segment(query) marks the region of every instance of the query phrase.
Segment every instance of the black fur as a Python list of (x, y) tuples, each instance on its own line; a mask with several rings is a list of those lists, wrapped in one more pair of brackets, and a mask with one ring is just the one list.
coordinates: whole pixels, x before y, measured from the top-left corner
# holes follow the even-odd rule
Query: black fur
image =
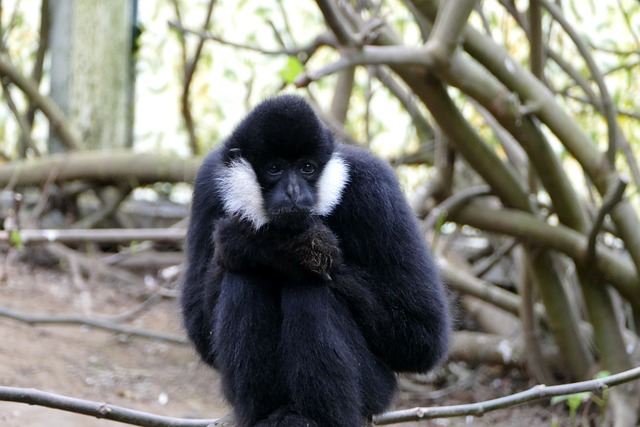
[[(196, 178), (187, 245), (187, 262), (182, 299), (183, 316), (188, 334), (204, 361), (220, 371), (225, 396), (233, 406), (239, 425), (269, 427), (282, 426), (353, 427), (365, 425), (367, 419), (389, 406), (396, 386), (394, 372), (424, 372), (435, 366), (446, 354), (450, 331), (450, 318), (444, 289), (415, 218), (405, 200), (390, 166), (364, 150), (336, 143), (305, 101), (295, 96), (279, 96), (258, 106), (239, 126), (229, 139), (206, 158)], [(349, 166), (349, 178), (338, 205), (323, 218), (304, 208), (277, 224), (275, 220), (258, 229), (245, 220), (224, 212), (222, 195), (217, 182), (221, 169), (239, 155), (248, 160), (257, 174), (270, 218), (279, 216), (268, 209), (273, 196), (261, 175), (267, 159), (284, 158), (293, 166), (299, 157), (313, 160), (320, 172), (335, 151)], [(299, 181), (303, 191), (315, 192), (316, 176)]]

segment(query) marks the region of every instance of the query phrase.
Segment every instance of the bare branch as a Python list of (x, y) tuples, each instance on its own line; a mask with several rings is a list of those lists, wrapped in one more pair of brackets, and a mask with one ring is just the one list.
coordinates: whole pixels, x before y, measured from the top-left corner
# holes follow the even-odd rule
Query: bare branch
[[(582, 234), (562, 225), (551, 225), (533, 215), (511, 209), (491, 209), (484, 206), (471, 204), (451, 213), (447, 218), (455, 222), (469, 225), (478, 229), (518, 237), (545, 247), (557, 250), (572, 258), (579, 266), (583, 266), (586, 259), (587, 243), (587, 237)], [(640, 307), (640, 294), (638, 290), (639, 283), (635, 268), (626, 258), (620, 257), (618, 253), (601, 245), (597, 245), (597, 256), (594, 266), (607, 282), (611, 283), (634, 307)]]
[(247, 50), (266, 55), (282, 55), (297, 56), (303, 54), (308, 57), (312, 55), (320, 46), (336, 46), (336, 41), (332, 34), (327, 33), (321, 34), (314, 38), (308, 45), (297, 48), (267, 49), (257, 46), (235, 42), (225, 39), (207, 31), (198, 31), (183, 27), (180, 23), (172, 21), (168, 23), (170, 27), (180, 32), (195, 35), (205, 40), (210, 40), (221, 44), (240, 49)]
[(442, 215), (448, 215), (449, 212), (469, 202), (471, 200), (483, 196), (492, 195), (492, 188), (484, 184), (483, 186), (473, 187), (460, 191), (448, 198), (431, 210), (426, 219), (424, 220), (422, 225), (424, 229), (429, 230), (433, 228)]
[(459, 405), (431, 408), (416, 408), (391, 412), (374, 417), (374, 425), (384, 425), (428, 419), (464, 416), (481, 416), (489, 412), (529, 402), (556, 396), (568, 395), (583, 392), (593, 392), (602, 391), (614, 386), (629, 382), (640, 378), (640, 366), (633, 369), (614, 375), (599, 379), (554, 386), (537, 385), (526, 391), (488, 401), (465, 405)]
[(193, 182), (200, 159), (198, 158), (180, 159), (173, 155), (164, 155), (149, 153), (142, 154), (125, 151), (83, 151), (64, 154), (58, 154), (27, 161), (22, 161), (0, 164), (0, 187), (4, 187), (9, 183), (14, 183), (16, 187), (25, 186), (39, 186), (46, 182), (55, 172), (55, 183), (59, 183), (77, 180), (93, 181), (107, 185), (116, 185), (123, 189), (127, 187), (133, 188), (158, 182)]
[[(202, 153), (199, 146), (191, 111), (190, 94), (190, 89), (194, 74), (203, 49), (205, 40), (200, 37), (193, 56), (187, 60), (186, 47), (186, 43), (183, 44), (183, 49), (185, 49), (185, 53), (183, 89), (181, 99), (181, 109), (189, 137), (191, 152), (194, 156)], [(207, 9), (203, 25), (202, 25), (204, 32), (209, 25), (215, 2), (215, 0), (210, 0)]]
[(5, 76), (25, 93), (34, 105), (38, 107), (49, 120), (52, 127), (58, 135), (63, 143), (70, 149), (77, 150), (81, 148), (82, 144), (78, 139), (71, 131), (68, 125), (68, 121), (65, 115), (52, 99), (40, 93), (37, 85), (31, 80), (22, 75), (17, 69), (6, 60), (0, 59), (0, 76)]
[(205, 427), (216, 421), (214, 420), (183, 419), (156, 415), (113, 405), (102, 402), (97, 402), (74, 398), (58, 394), (31, 389), (0, 386), (0, 400), (23, 403), (47, 407), (86, 415), (101, 419), (105, 419), (138, 426), (159, 427)]
[(329, 28), (331, 28), (341, 46), (350, 47), (355, 45), (354, 37), (354, 33), (349, 27), (348, 21), (343, 17), (335, 5), (335, 3), (329, 0), (315, 0), (320, 9)]
[(432, 52), (435, 62), (438, 67), (445, 67), (449, 64), (449, 60), (458, 46), (462, 33), (469, 16), (477, 4), (477, 0), (463, 0), (461, 1), (449, 1), (441, 2), (431, 34), (428, 39), (425, 47)]
[(618, 129), (616, 107), (612, 100), (601, 72), (600, 71), (592, 56), (588, 47), (564, 17), (561, 10), (554, 4), (550, 3), (545, 0), (537, 0), (553, 17), (561, 26), (574, 43), (576, 47), (585, 60), (590, 72), (600, 91), (601, 103), (608, 124), (609, 144), (607, 155), (609, 161), (613, 166), (618, 146)]
[[(49, 6), (49, 0), (42, 0), (40, 10), (40, 21), (39, 36), (40, 40), (36, 54), (31, 76), (38, 88), (42, 79), (45, 58), (49, 45), (49, 29), (50, 25)], [(28, 133), (21, 136), (22, 145), (21, 148), (23, 156), (27, 144), (31, 138), (30, 134), (35, 118), (36, 107), (33, 101), (29, 98), (29, 102), (25, 116), (25, 119), (28, 126)]]
[(56, 316), (34, 315), (19, 312), (0, 307), (0, 316), (32, 325), (71, 325), (88, 326), (112, 332), (149, 339), (163, 341), (174, 344), (184, 345), (188, 342), (184, 337), (176, 335), (168, 334), (127, 326), (117, 324), (107, 320), (78, 317), (79, 316)]
[[(156, 229), (151, 228), (147, 229), (93, 229), (89, 230), (85, 229), (27, 229), (17, 230), (21, 243), (26, 245), (31, 244), (50, 242), (69, 243), (75, 244), (96, 242), (101, 243), (118, 243), (150, 240), (154, 241), (179, 242), (183, 240), (185, 235), (185, 230), (181, 228), (176, 228)], [(5, 230), (0, 230), (0, 242), (10, 242), (11, 238), (10, 233)]]
[(342, 50), (342, 55), (338, 61), (327, 65), (316, 71), (307, 71), (296, 78), (295, 83), (297, 87), (306, 87), (312, 82), (326, 76), (356, 65), (421, 65), (431, 68), (434, 64), (433, 52), (425, 47), (415, 48), (411, 48), (400, 46), (365, 46), (361, 48), (350, 48)]
[(626, 176), (622, 175), (617, 179), (615, 184), (610, 186), (604, 198), (602, 205), (594, 222), (588, 238), (587, 255), (585, 264), (588, 266), (594, 265), (596, 254), (596, 249), (597, 237), (602, 227), (605, 218), (622, 198), (625, 190), (630, 181)]
[[(587, 381), (554, 386), (537, 385), (526, 391), (487, 401), (470, 404), (427, 408), (421, 407), (384, 413), (373, 418), (374, 425), (388, 425), (404, 422), (438, 418), (448, 418), (462, 416), (480, 416), (493, 411), (555, 396), (567, 395), (582, 392), (593, 392), (602, 391), (614, 386), (630, 382), (640, 378), (640, 367), (603, 378)], [(219, 420), (184, 419), (160, 416), (100, 402), (95, 402), (32, 389), (0, 386), (0, 400), (30, 404), (68, 411), (139, 426), (166, 427), (202, 427), (218, 425), (234, 426), (235, 424), (226, 417)]]
[(19, 150), (26, 152), (26, 148), (30, 148), (37, 157), (41, 155), (30, 135), (30, 126), (23, 116), (20, 113), (13, 99), (8, 82), (4, 79), (0, 79), (2, 85), (3, 93), (7, 102), (7, 105), (12, 113), (22, 133), (21, 142), (24, 146)]
[(544, 81), (544, 70), (545, 48), (542, 38), (542, 19), (540, 5), (537, 0), (529, 0), (529, 5), (528, 16), (529, 20), (530, 58), (530, 65), (532, 74), (542, 81)]

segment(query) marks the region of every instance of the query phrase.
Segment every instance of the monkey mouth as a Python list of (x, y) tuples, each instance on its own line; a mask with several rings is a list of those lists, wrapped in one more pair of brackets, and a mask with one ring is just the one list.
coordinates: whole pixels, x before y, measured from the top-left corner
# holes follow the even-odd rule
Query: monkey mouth
[(312, 209), (308, 208), (298, 207), (286, 207), (284, 208), (280, 208), (272, 211), (272, 216), (284, 216), (295, 215), (308, 216), (312, 214)]
[(313, 213), (312, 209), (302, 208), (296, 207), (298, 208), (282, 208), (271, 212), (271, 217), (269, 223), (279, 228), (294, 229), (304, 228), (310, 222)]

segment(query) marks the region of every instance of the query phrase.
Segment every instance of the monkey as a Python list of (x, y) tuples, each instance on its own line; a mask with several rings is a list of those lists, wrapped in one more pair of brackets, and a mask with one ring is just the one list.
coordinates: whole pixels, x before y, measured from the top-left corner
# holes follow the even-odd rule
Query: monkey
[(232, 407), (239, 426), (272, 426), (359, 427), (389, 407), (396, 390), (396, 372), (427, 372), (446, 357), (452, 326), (446, 291), (428, 247), (391, 167), (366, 149), (339, 143), (306, 101), (298, 95), (280, 95), (258, 104), (237, 126), (221, 146), (208, 154), (200, 167), (195, 180), (186, 247), (186, 262), (181, 298), (182, 315), (187, 334), (203, 361), (219, 371), (223, 394)]

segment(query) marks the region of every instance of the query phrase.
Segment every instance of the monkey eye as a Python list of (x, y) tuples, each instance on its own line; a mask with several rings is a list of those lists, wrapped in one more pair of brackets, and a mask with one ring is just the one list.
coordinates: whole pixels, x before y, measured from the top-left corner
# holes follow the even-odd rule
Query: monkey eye
[(312, 163), (306, 162), (301, 169), (301, 172), (308, 175), (314, 173), (316, 169), (315, 165), (313, 165)]
[(280, 175), (282, 172), (282, 167), (279, 165), (275, 163), (270, 165), (267, 168), (267, 173), (274, 176)]

